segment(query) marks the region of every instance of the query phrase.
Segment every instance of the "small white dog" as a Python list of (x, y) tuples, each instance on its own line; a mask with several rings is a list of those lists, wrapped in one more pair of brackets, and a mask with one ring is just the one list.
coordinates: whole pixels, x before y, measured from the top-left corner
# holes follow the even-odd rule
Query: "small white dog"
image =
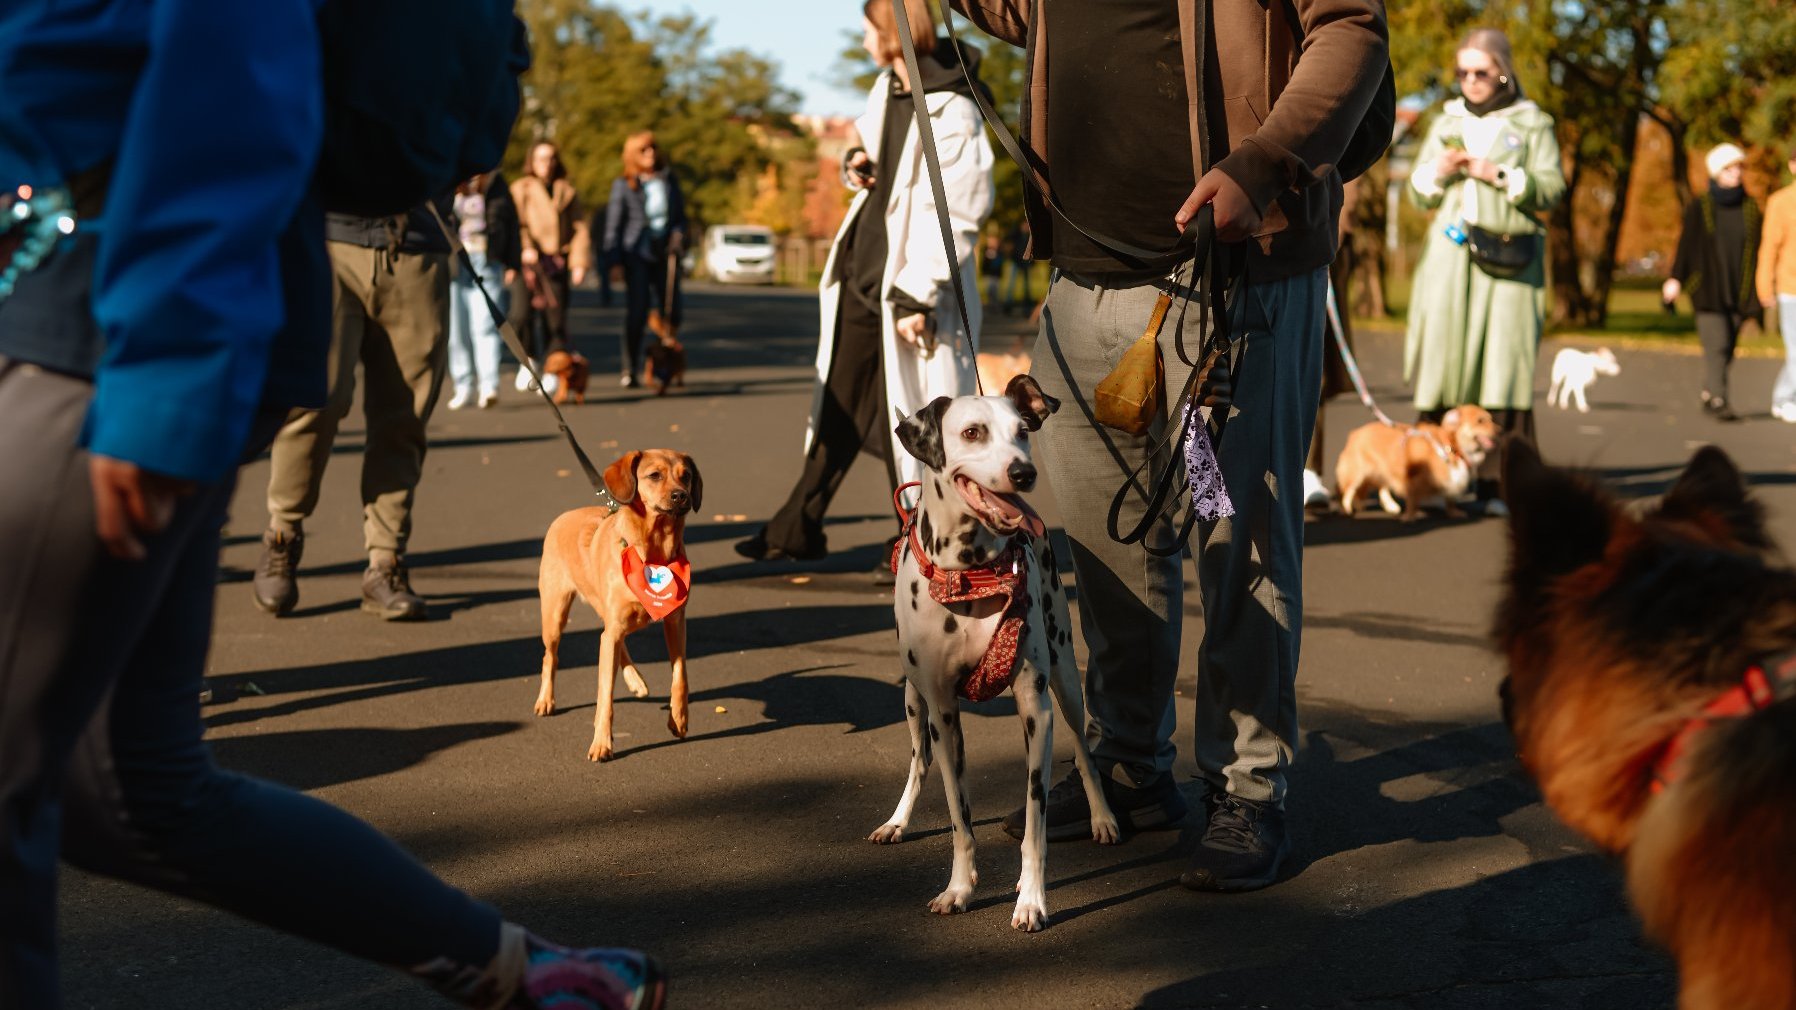
[(1554, 360), (1547, 402), (1563, 410), (1575, 398), (1579, 413), (1589, 413), (1586, 391), (1599, 375), (1615, 376), (1619, 374), (1619, 363), (1611, 350), (1605, 347), (1588, 352), (1569, 347), (1559, 351)]

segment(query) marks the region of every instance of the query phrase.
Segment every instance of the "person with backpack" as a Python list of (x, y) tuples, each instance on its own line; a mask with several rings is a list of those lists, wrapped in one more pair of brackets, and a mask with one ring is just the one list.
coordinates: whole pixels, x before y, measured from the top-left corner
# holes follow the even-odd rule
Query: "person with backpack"
[[(1546, 308), (1545, 231), (1537, 216), (1554, 207), (1566, 189), (1552, 118), (1524, 95), (1507, 37), (1495, 28), (1471, 31), (1457, 47), (1455, 73), (1461, 96), (1449, 100), (1428, 127), (1407, 187), (1415, 204), (1435, 212), (1412, 284), (1405, 347), (1405, 379), (1413, 384), (1418, 419), (1438, 423), (1451, 408), (1472, 403), (1487, 409), (1507, 436), (1534, 442), (1533, 381)], [(1487, 515), (1506, 515), (1497, 482), (1502, 453), (1491, 453), (1474, 489)]]
[[(1235, 362), (1233, 405), (1216, 452), (1235, 514), (1198, 522), (1193, 542), (1206, 627), (1198, 647), (1193, 752), (1201, 779), (1204, 824), (1180, 882), (1194, 889), (1240, 892), (1273, 884), (1290, 849), (1284, 814), (1288, 770), (1298, 742), (1295, 693), (1302, 614), (1302, 471), (1320, 395), (1326, 273), (1336, 251), (1343, 162), (1370, 109), (1384, 120), (1378, 150), (1389, 143), (1388, 43), (1383, 6), (1378, 0), (1272, 0), (1270, 4), (1208, 2), (1121, 5), (1088, 1), (953, 0), (982, 30), (1027, 50), (1023, 143), (1051, 185), (1054, 210), (1041, 190), (1024, 192), (1032, 238), (1029, 257), (1054, 265), (1034, 357), (1042, 390), (1063, 404), (1033, 439), (1059, 502), (1072, 551), (1087, 661), (1088, 738), (1108, 803), (1128, 831), (1174, 827), (1189, 809), (1173, 777), (1175, 698), (1184, 611), (1178, 544), (1171, 517), (1153, 518), (1145, 540), (1124, 545), (1111, 537), (1109, 510), (1125, 484), (1118, 529), (1135, 526), (1148, 510), (1138, 470), (1174, 465), (1153, 446), (1183, 420), (1162, 415), (1140, 436), (1101, 426), (1091, 409), (1095, 389), (1146, 331), (1161, 297), (1192, 298), (1194, 251), (1181, 237), (1205, 215), (1214, 221), (1219, 284), (1240, 268), (1228, 307)], [(1076, 769), (1044, 798), (1049, 840), (1090, 837), (1090, 813)], [(1169, 318), (1157, 336), (1168, 408), (1192, 374), (1179, 352), (1202, 353), (1194, 305), (1182, 329)], [(1025, 811), (1017, 809), (1003, 822), (1006, 832), (1021, 838)]]
[[(466, 1006), (489, 1010), (637, 1010), (660, 1005), (665, 982), (649, 957), (616, 947), (572, 950), (542, 940), (436, 876), (365, 822), (304, 793), (219, 769), (204, 742), (200, 706), (215, 600), (221, 534), (239, 462), (262, 451), (293, 407), (325, 401), (332, 275), (325, 247), (325, 208), (389, 214), (498, 161), (518, 107), (517, 77), (529, 62), (508, 4), (470, 4), (456, 35), (471, 60), (430, 64), (427, 117), (392, 105), (397, 88), (351, 110), (337, 105), (325, 68), (342, 64), (336, 25), (376, 5), (410, 31), (444, 6), (443, 0), (392, 0), (388, 3), (92, 0), (82, 4), (14, 5), (0, 21), (0, 329), (0, 722), (0, 1008), (58, 1008), (57, 861), (196, 901), (411, 974)], [(340, 146), (331, 125), (370, 109), (390, 109), (398, 123), (429, 123), (427, 136), (404, 136), (417, 160), (370, 160)], [(479, 69), (469, 106), (442, 100), (454, 78)], [(185, 958), (196, 967), (224, 954), (211, 948)], [(423, 29), (415, 52), (441, 52)]]

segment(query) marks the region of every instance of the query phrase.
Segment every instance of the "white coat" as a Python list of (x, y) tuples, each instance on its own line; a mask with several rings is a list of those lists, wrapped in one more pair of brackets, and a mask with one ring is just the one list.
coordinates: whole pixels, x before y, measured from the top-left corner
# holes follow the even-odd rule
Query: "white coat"
[[(909, 415), (938, 396), (970, 395), (976, 390), (975, 354), (982, 314), (976, 283), (974, 257), (979, 231), (993, 208), (993, 154), (975, 103), (964, 95), (944, 91), (925, 94), (938, 151), (956, 256), (973, 333), (963, 334), (918, 131), (909, 129), (902, 150), (890, 155), (877, 149), (883, 135), (892, 70), (882, 72), (870, 90), (866, 112), (855, 124), (878, 173), (889, 173), (893, 192), (885, 214), (888, 254), (880, 289), (883, 341), (883, 369), (888, 404), (894, 413), (885, 424), (900, 482), (920, 480), (923, 467), (896, 439), (897, 412)], [(816, 386), (804, 445), (807, 454), (813, 444), (837, 337), (836, 328), (841, 290), (835, 266), (857, 216), (865, 211), (870, 192), (858, 191), (833, 243), (820, 286), (820, 338), (816, 364)], [(896, 334), (889, 292), (895, 287), (933, 308), (938, 346), (930, 359)]]

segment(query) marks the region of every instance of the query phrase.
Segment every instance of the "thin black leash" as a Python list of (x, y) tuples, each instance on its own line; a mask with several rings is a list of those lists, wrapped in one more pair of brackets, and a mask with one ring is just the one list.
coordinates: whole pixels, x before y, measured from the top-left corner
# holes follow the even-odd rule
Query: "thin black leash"
[(449, 226), (434, 202), (428, 202), (430, 211), (458, 259), (459, 264), (479, 291), (509, 349), (535, 381), (534, 386), (554, 415), (560, 429), (593, 490), (604, 506), (614, 512), (623, 507), (606, 488), (601, 475), (579, 443), (549, 391), (543, 386), (541, 374), (525, 349), (521, 340), (485, 287), (456, 231)]

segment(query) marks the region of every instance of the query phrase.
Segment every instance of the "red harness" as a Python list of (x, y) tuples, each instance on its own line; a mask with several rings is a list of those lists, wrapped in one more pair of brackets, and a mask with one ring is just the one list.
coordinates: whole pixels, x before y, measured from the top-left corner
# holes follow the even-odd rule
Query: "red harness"
[(1717, 721), (1744, 717), (1781, 701), (1796, 698), (1796, 650), (1781, 655), (1771, 662), (1750, 667), (1740, 682), (1705, 706), (1698, 714), (1683, 725), (1667, 743), (1654, 762), (1652, 791), (1657, 794), (1680, 779), (1684, 773), (1683, 759), (1696, 735)]
[(916, 510), (906, 510), (900, 498), (905, 491), (921, 484), (912, 482), (900, 486), (894, 494), (894, 504), (904, 523), (904, 533), (893, 545), (890, 566), (896, 576), (907, 541), (923, 577), (928, 580), (931, 599), (942, 604), (971, 601), (997, 596), (1007, 597), (1001, 620), (978, 665), (962, 679), (956, 691), (970, 701), (987, 701), (1000, 695), (1013, 683), (1017, 670), (1017, 654), (1028, 603), (1023, 587), (1024, 537), (1014, 535), (1006, 548), (990, 561), (978, 568), (946, 569), (933, 564), (922, 548), (915, 520)]

